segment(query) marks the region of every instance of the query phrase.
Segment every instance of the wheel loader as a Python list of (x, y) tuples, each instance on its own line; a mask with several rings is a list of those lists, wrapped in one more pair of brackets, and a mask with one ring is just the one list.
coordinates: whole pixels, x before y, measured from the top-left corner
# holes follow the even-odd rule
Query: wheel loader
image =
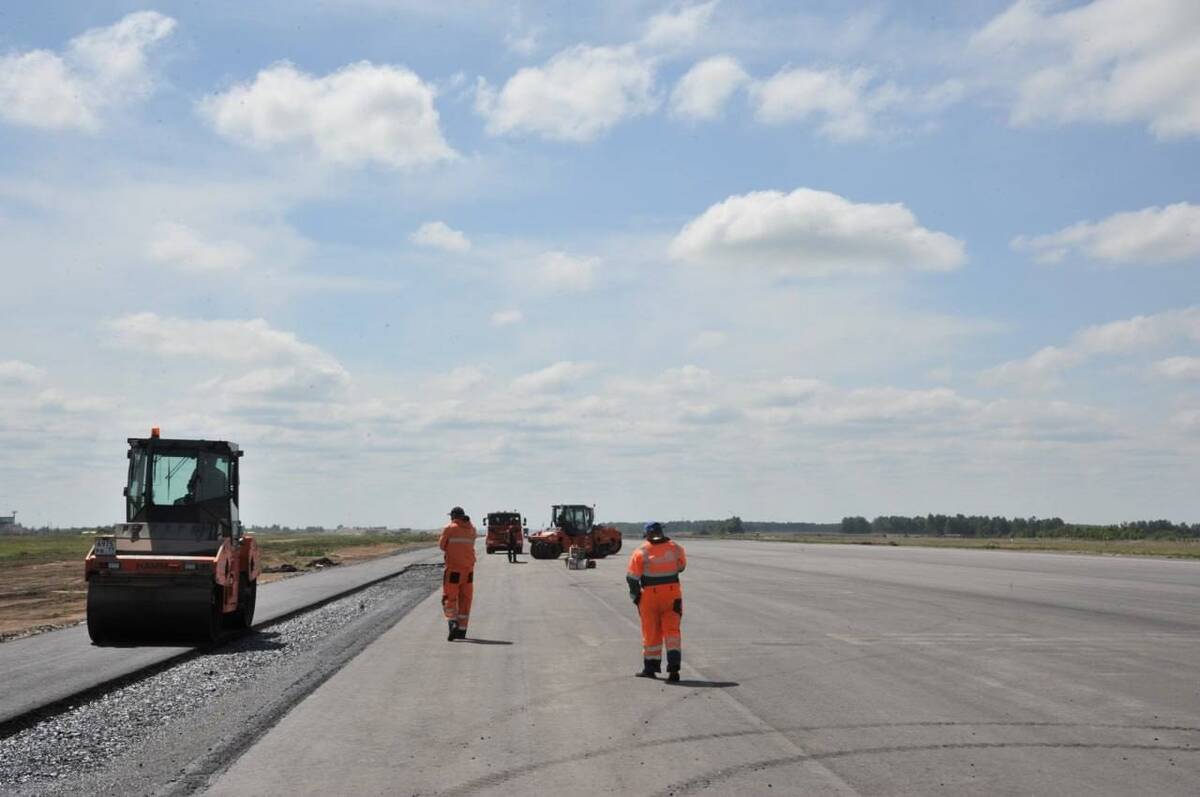
[(232, 442), (162, 438), (156, 426), (148, 438), (128, 438), (128, 476), (125, 490), (126, 522), (114, 525), (112, 534), (98, 535), (85, 560), (87, 630), (93, 643), (100, 646), (165, 640), (208, 643), (231, 631), (250, 628), (254, 615), (260, 560), (256, 539), (244, 532), (238, 516), (240, 448)]
[(583, 505), (553, 505), (551, 523), (549, 528), (530, 534), (530, 556), (539, 559), (556, 559), (564, 552), (576, 545), (588, 559), (603, 558), (620, 550), (622, 539), (620, 531), (616, 527), (594, 526), (594, 507)]

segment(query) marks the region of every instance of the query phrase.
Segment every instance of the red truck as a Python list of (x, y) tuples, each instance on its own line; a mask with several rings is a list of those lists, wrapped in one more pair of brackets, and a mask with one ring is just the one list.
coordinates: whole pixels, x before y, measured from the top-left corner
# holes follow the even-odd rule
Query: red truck
[(515, 532), (517, 543), (516, 552), (522, 555), (524, 545), (525, 521), (521, 514), (515, 511), (502, 511), (489, 513), (484, 520), (486, 531), (485, 547), (487, 555), (499, 551), (506, 551), (508, 546), (508, 536), (511, 531)]

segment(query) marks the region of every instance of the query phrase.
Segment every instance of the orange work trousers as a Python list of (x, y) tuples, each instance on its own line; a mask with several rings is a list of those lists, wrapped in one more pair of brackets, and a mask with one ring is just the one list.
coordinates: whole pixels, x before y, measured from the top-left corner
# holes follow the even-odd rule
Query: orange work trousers
[(679, 583), (643, 587), (638, 605), (641, 622), (643, 649), (643, 659), (662, 662), (664, 645), (670, 662), (675, 663), (680, 659), (681, 642), (682, 593)]
[(473, 596), (473, 571), (452, 571), (448, 569), (444, 572), (442, 605), (445, 618), (449, 621), (455, 621), (460, 629), (468, 628), (469, 617)]

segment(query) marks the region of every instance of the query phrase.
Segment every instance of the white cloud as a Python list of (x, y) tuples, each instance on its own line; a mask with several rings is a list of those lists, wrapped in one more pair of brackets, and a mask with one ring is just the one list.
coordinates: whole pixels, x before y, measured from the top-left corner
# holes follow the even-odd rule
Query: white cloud
[(872, 76), (865, 68), (848, 72), (837, 69), (826, 70), (796, 68), (783, 70), (752, 88), (752, 97), (756, 105), (756, 116), (761, 122), (775, 124), (802, 121), (814, 115), (824, 117), (819, 131), (835, 140), (850, 140), (863, 138), (870, 134), (873, 114), (889, 102), (887, 93), (872, 97), (867, 91)]
[(511, 310), (499, 311), (492, 314), (491, 319), (492, 325), (499, 327), (512, 325), (520, 323), (524, 320), (524, 315), (519, 309), (512, 309)]
[(43, 380), (45, 376), (45, 370), (19, 360), (9, 360), (0, 362), (0, 385), (33, 385)]
[(583, 142), (596, 138), (623, 120), (652, 112), (659, 104), (654, 92), (654, 65), (632, 46), (596, 47), (578, 45), (555, 54), (544, 66), (523, 68), (510, 78), (498, 92), (481, 78), (477, 89), (476, 109), (486, 119), (488, 132), (493, 135), (530, 133), (549, 139)]
[(695, 350), (709, 350), (718, 348), (722, 346), (727, 342), (728, 336), (724, 332), (717, 330), (705, 330), (695, 335), (690, 342), (689, 347)]
[(703, 214), (687, 223), (670, 244), (670, 257), (681, 262), (745, 269), (764, 268), (783, 274), (812, 277), (851, 273), (876, 273), (901, 270), (946, 271), (960, 267), (966, 260), (962, 242), (946, 234), (921, 227), (912, 213), (902, 204), (858, 204), (832, 193), (802, 188), (789, 193), (766, 191), (733, 196), (708, 208)]
[(119, 317), (105, 324), (119, 346), (168, 358), (187, 358), (192, 362), (205, 360), (235, 366), (239, 369), (204, 382), (204, 387), (219, 399), (229, 394), (245, 398), (304, 401), (326, 399), (349, 384), (349, 375), (336, 359), (316, 346), (300, 341), (294, 334), (273, 328), (264, 320), (200, 320), (163, 317), (150, 311)]
[(584, 292), (590, 290), (593, 286), (595, 278), (594, 272), (601, 262), (600, 258), (592, 256), (578, 256), (559, 251), (553, 251), (542, 254), (537, 261), (539, 278), (542, 285), (551, 290), (571, 292)]
[[(1122, 355), (1183, 342), (1200, 342), (1200, 307), (1191, 307), (1145, 316), (1140, 316), (1088, 327), (1077, 332), (1066, 346), (1047, 346), (1028, 358), (1006, 362), (983, 372), (980, 379), (986, 384), (1015, 384), (1024, 386), (1041, 387), (1055, 384), (1062, 372), (1079, 365), (1098, 355)], [(1174, 364), (1166, 368), (1180, 368), (1179, 361), (1189, 358), (1175, 358)]]
[(318, 348), (301, 341), (292, 333), (274, 329), (264, 319), (242, 320), (199, 320), (160, 316), (152, 312), (143, 312), (120, 317), (107, 323), (108, 329), (114, 333), (115, 339), (123, 347), (167, 357), (185, 356), (237, 363), (254, 363), (313, 360), (327, 361), (332, 359)]
[(737, 89), (749, 81), (749, 76), (735, 58), (722, 55), (707, 59), (693, 66), (678, 82), (672, 92), (670, 104), (672, 112), (678, 116), (700, 120), (714, 119), (720, 115), (729, 99)]
[(594, 364), (569, 361), (561, 361), (540, 370), (522, 375), (513, 380), (513, 388), (518, 391), (541, 392), (556, 392), (580, 385), (586, 377), (595, 370)]
[(1154, 372), (1161, 376), (1175, 380), (1200, 380), (1200, 357), (1177, 356), (1158, 361), (1153, 366)]
[(751, 86), (751, 97), (757, 120), (767, 124), (803, 122), (813, 117), (820, 119), (819, 132), (830, 139), (843, 142), (863, 139), (886, 131), (880, 118), (889, 119), (888, 127), (894, 127), (893, 117), (933, 114), (958, 101), (964, 95), (964, 87), (959, 80), (949, 80), (920, 90), (902, 87), (890, 82), (880, 82), (870, 70), (862, 68), (854, 69), (785, 68), (770, 78)]
[(285, 62), (260, 71), (253, 82), (236, 85), (227, 91), (204, 99), (198, 108), (220, 134), (245, 145), (263, 149), (289, 144), (309, 145), (325, 161), (350, 165), (374, 162), (400, 169), (423, 167), (454, 159), (458, 156), (443, 138), (438, 113), (434, 105), (435, 89), (405, 67), (358, 62), (323, 77), (312, 76)]
[(676, 7), (671, 10), (658, 13), (647, 22), (641, 42), (648, 47), (672, 48), (689, 45), (695, 42), (707, 27), (717, 4), (717, 0)]
[(153, 11), (142, 11), (127, 15), (112, 26), (90, 30), (71, 40), (62, 56), (44, 49), (0, 56), (0, 117), (10, 122), (48, 129), (76, 128), (91, 131), (101, 127), (101, 117), (106, 110), (143, 98), (153, 90), (154, 82), (147, 65), (147, 50), (174, 31), (176, 20)]
[(1172, 422), (1178, 427), (1188, 432), (1200, 433), (1200, 408), (1193, 410), (1187, 410), (1176, 413), (1172, 418)]
[(1075, 335), (1075, 347), (1088, 354), (1118, 354), (1147, 349), (1179, 341), (1200, 342), (1200, 305), (1146, 316), (1137, 316), (1127, 319), (1089, 327)]
[(1200, 259), (1200, 206), (1181, 202), (1164, 207), (1150, 207), (1139, 211), (1118, 213), (1096, 223), (1080, 222), (1052, 234), (1032, 237), (1020, 236), (1013, 240), (1013, 248), (1033, 253), (1037, 262), (1056, 263), (1073, 252), (1078, 252), (1089, 258), (1115, 265), (1152, 265)]
[(437, 392), (444, 392), (454, 394), (464, 393), (480, 386), (486, 382), (487, 376), (483, 370), (473, 366), (461, 366), (446, 373), (435, 376), (428, 380), (428, 386)]
[(410, 240), (417, 245), (444, 250), (450, 252), (465, 252), (471, 250), (471, 242), (463, 232), (453, 229), (441, 221), (423, 223), (419, 228), (410, 235)]
[(1010, 118), (1014, 124), (1087, 121), (1114, 123), (1143, 122), (1160, 138), (1200, 135), (1200, 82), (1194, 78), (1200, 71), (1200, 7), (1192, 0), (1100, 0), (1071, 8), (1038, 0), (1018, 0), (974, 36), (971, 48), (986, 55), (989, 72), (1009, 75), (1015, 97)]
[(215, 272), (236, 271), (252, 261), (252, 253), (244, 246), (234, 241), (208, 241), (188, 226), (174, 222), (161, 224), (152, 239), (146, 245), (146, 255), (151, 261), (183, 270), (197, 272)]
[(1010, 361), (986, 370), (981, 376), (981, 381), (989, 385), (1012, 384), (1040, 387), (1046, 387), (1057, 383), (1058, 375), (1063, 371), (1077, 365), (1086, 359), (1086, 353), (1072, 349), (1053, 346), (1047, 346), (1025, 359)]

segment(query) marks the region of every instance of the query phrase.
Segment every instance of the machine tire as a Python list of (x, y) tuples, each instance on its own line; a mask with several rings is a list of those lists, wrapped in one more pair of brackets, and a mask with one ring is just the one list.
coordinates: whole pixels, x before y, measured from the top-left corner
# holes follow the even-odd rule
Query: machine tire
[(214, 584), (211, 595), (209, 605), (204, 624), (199, 630), (198, 636), (200, 643), (214, 643), (218, 641), (222, 634), (225, 617), (222, 611), (223, 599), (221, 586)]
[(92, 643), (97, 646), (111, 646), (117, 642), (106, 622), (100, 619), (100, 610), (96, 604), (100, 600), (97, 593), (93, 591), (100, 588), (89, 586), (87, 597), (87, 610), (86, 619), (88, 635)]
[(232, 628), (242, 631), (249, 630), (252, 626), (256, 603), (257, 581), (251, 581), (243, 575), (239, 581), (238, 609), (233, 612), (230, 617)]

